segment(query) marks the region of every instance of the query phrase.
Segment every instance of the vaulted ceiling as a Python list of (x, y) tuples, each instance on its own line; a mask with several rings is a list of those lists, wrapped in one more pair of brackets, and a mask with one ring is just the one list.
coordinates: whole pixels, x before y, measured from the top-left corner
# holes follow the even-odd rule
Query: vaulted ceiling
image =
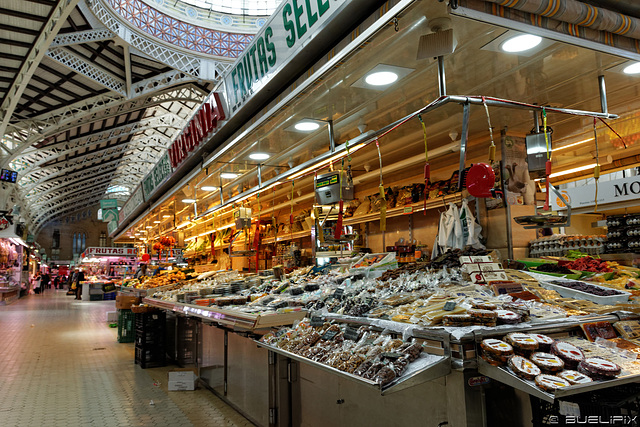
[[(200, 27), (169, 16), (139, 0), (5, 0), (0, 3), (0, 160), (1, 167), (18, 171), (18, 183), (8, 190), (21, 208), (23, 220), (37, 230), (47, 223), (96, 204), (102, 198), (118, 198), (124, 200), (152, 167), (225, 70), (252, 37), (246, 25), (237, 32)], [(209, 50), (201, 48), (213, 32), (226, 42), (225, 49)], [(195, 41), (188, 34), (199, 32), (205, 36)], [(160, 29), (151, 35), (149, 28)]]

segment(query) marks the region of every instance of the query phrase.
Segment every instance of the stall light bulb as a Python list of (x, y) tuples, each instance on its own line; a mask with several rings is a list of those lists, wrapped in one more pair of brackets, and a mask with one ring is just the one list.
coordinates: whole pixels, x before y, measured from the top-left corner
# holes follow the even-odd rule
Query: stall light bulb
[(317, 129), (321, 126), (318, 123), (306, 121), (301, 121), (303, 122), (300, 122), (295, 125), (295, 129), (299, 130), (300, 131), (312, 131)]
[(509, 39), (502, 44), (501, 49), (506, 52), (511, 53), (516, 53), (521, 52), (532, 49), (537, 46), (542, 42), (542, 38), (538, 36), (527, 34), (516, 36)]
[(201, 190), (210, 192), (218, 189), (218, 187), (210, 186), (204, 186), (200, 188), (202, 189)]
[(374, 86), (380, 86), (387, 85), (393, 83), (398, 80), (398, 76), (396, 73), (388, 71), (382, 71), (380, 72), (376, 72), (366, 76), (365, 81), (368, 84)]
[(623, 73), (629, 75), (636, 74), (640, 73), (640, 62), (636, 62), (627, 66), (623, 69)]
[(221, 178), (226, 179), (234, 179), (238, 177), (238, 175), (234, 173), (221, 173), (220, 176)]
[(253, 160), (267, 160), (270, 156), (269, 154), (265, 153), (253, 153), (248, 157)]
[(186, 203), (194, 203), (197, 201), (194, 199), (186, 198), (181, 200), (183, 201), (181, 202)]

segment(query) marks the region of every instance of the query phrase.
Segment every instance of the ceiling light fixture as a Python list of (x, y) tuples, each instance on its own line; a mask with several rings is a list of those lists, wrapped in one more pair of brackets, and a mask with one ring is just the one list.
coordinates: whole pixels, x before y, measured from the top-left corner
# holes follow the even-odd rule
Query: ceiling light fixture
[(629, 65), (628, 65), (622, 70), (624, 74), (631, 75), (632, 75), (640, 73), (640, 62), (636, 62)]
[(218, 187), (210, 186), (205, 186), (201, 187), (201, 190), (210, 192), (213, 191), (218, 190)]
[(375, 86), (382, 86), (391, 84), (398, 80), (398, 74), (390, 71), (381, 71), (370, 74), (365, 77), (365, 82), (370, 85)]
[(154, 228), (151, 226), (146, 226), (147, 230), (148, 229)]
[(315, 122), (306, 121), (302, 121), (294, 125), (296, 130), (301, 131), (308, 132), (316, 130), (321, 126), (319, 124)]
[(153, 223), (158, 224), (160, 224), (162, 222), (158, 220), (154, 220)]
[(529, 34), (523, 34), (511, 38), (502, 43), (501, 48), (504, 52), (512, 53), (516, 53), (526, 51), (532, 49), (537, 46), (543, 41), (541, 37)]
[(249, 155), (250, 159), (255, 160), (267, 160), (270, 156), (270, 155), (266, 153), (256, 152), (258, 153), (253, 153)]
[(181, 200), (183, 201), (181, 202), (186, 203), (194, 203), (197, 201), (194, 199), (186, 198)]
[(238, 177), (238, 174), (234, 173), (223, 172), (225, 173), (221, 173), (220, 176), (223, 179), (234, 179)]
[(170, 218), (173, 216), (171, 215), (163, 215), (163, 218)]

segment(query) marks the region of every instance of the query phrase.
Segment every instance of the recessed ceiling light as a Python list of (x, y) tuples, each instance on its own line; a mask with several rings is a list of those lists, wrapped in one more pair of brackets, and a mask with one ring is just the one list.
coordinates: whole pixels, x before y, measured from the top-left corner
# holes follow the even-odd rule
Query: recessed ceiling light
[(253, 153), (249, 155), (250, 159), (255, 160), (265, 160), (269, 158), (270, 156), (270, 155), (266, 153), (262, 153), (258, 152), (259, 153)]
[(185, 203), (193, 203), (197, 201), (194, 199), (184, 198), (186, 199), (182, 199), (182, 202)]
[(389, 71), (381, 71), (370, 74), (365, 77), (365, 83), (375, 86), (382, 86), (387, 85), (393, 83), (398, 80), (398, 76), (396, 73)]
[(173, 215), (163, 215), (163, 218), (169, 218)]
[(238, 177), (238, 174), (234, 173), (221, 173), (220, 176), (221, 178), (226, 179), (234, 179)]
[(147, 229), (151, 229), (153, 227), (151, 226), (146, 226)]
[(201, 190), (206, 191), (214, 191), (218, 189), (217, 187), (211, 186), (205, 186), (201, 187)]
[(633, 63), (627, 66), (623, 69), (623, 73), (628, 74), (636, 74), (640, 73), (640, 62), (635, 62), (637, 63)]
[(162, 223), (160, 222), (162, 221), (157, 220), (152, 221), (156, 224)]
[(306, 132), (315, 130), (319, 128), (320, 126), (318, 123), (306, 121), (302, 121), (296, 124), (295, 125), (295, 129)]
[(501, 48), (504, 51), (510, 53), (514, 53), (526, 51), (531, 49), (539, 45), (542, 41), (541, 37), (529, 34), (523, 34), (511, 38), (502, 43)]

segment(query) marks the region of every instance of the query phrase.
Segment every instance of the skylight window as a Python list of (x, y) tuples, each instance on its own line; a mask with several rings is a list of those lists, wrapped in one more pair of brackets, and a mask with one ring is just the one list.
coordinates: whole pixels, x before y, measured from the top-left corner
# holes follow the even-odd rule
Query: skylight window
[(206, 9), (228, 14), (239, 15), (253, 15), (258, 16), (271, 15), (276, 8), (280, 4), (282, 0), (245, 0), (233, 1), (231, 2), (227, 0), (181, 0), (182, 2)]

